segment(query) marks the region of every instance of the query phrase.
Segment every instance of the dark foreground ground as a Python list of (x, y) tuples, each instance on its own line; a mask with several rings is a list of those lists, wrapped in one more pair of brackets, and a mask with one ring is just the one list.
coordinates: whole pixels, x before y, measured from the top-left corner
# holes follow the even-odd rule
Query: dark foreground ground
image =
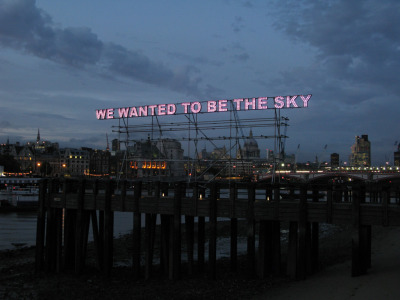
[[(224, 258), (218, 261), (217, 276), (216, 280), (207, 279), (207, 270), (203, 273), (196, 272), (192, 275), (188, 275), (183, 264), (182, 271), (182, 280), (172, 281), (159, 273), (155, 265), (154, 270), (155, 275), (152, 279), (135, 281), (130, 266), (114, 267), (110, 278), (106, 278), (90, 264), (90, 259), (82, 275), (76, 275), (71, 272), (59, 274), (47, 274), (43, 273), (35, 274), (34, 269), (34, 259), (35, 251), (34, 247), (0, 251), (0, 299), (248, 299), (268, 293), (269, 289), (283, 288), (290, 280), (283, 275), (268, 278), (262, 280), (253, 278), (246, 270), (246, 256), (239, 257), (238, 272), (231, 272), (229, 259)], [(325, 232), (321, 232), (320, 249), (320, 268), (325, 268), (330, 265), (344, 261), (350, 258), (351, 250), (351, 228), (334, 226)], [(130, 258), (130, 236), (122, 236), (114, 240), (114, 263), (121, 262)], [(381, 228), (373, 228), (373, 235), (379, 235), (382, 230)], [(344, 279), (351, 274), (343, 274)]]

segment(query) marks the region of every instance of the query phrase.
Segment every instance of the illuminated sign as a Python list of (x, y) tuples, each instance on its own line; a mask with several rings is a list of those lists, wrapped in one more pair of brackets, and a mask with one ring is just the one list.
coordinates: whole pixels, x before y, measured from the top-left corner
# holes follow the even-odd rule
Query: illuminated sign
[(275, 109), (308, 107), (308, 103), (312, 95), (306, 95), (283, 96), (269, 97), (247, 98), (241, 98), (229, 100), (213, 100), (200, 102), (196, 101), (192, 102), (184, 102), (176, 104), (161, 104), (131, 107), (100, 109), (96, 109), (96, 118), (100, 120), (107, 119), (133, 118), (140, 117), (155, 116), (174, 115), (180, 113), (188, 114), (209, 113), (233, 111), (265, 110), (270, 109)]

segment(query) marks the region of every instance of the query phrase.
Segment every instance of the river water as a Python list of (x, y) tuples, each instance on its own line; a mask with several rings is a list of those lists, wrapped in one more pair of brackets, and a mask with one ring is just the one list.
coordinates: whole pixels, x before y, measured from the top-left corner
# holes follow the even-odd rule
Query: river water
[[(8, 213), (0, 213), (0, 250), (10, 249), (14, 249), (20, 246), (28, 246), (35, 245), (36, 239), (36, 235), (37, 213), (33, 212), (12, 212)], [(114, 236), (117, 236), (121, 234), (129, 233), (133, 227), (133, 213), (119, 212), (114, 212)]]

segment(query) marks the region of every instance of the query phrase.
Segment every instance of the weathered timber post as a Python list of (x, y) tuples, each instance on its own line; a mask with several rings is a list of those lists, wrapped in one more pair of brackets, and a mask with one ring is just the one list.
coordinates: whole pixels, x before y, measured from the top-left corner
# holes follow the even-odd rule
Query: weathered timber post
[(211, 186), (210, 204), (209, 229), (209, 276), (212, 280), (216, 278), (216, 257), (217, 235), (217, 200), (219, 192), (219, 187), (216, 182), (213, 182)]
[[(55, 210), (56, 225), (55, 227), (56, 251), (55, 264), (56, 262), (55, 269), (58, 274), (62, 269), (63, 257), (62, 253), (63, 253), (62, 247), (63, 239), (62, 241), (63, 231), (62, 225), (63, 211), (63, 207), (65, 206), (62, 206), (63, 202), (61, 198), (57, 197), (56, 198), (55, 196), (54, 201), (58, 203), (58, 207)], [(51, 190), (50, 188), (49, 193), (54, 193), (58, 195), (58, 193), (60, 188), (60, 184), (59, 179), (52, 179), (53, 183), (51, 185), (50, 183)]]
[(111, 180), (107, 180), (105, 188), (106, 188), (105, 192), (104, 211), (104, 273), (106, 276), (110, 276), (113, 263), (113, 241), (114, 213), (111, 209), (111, 200), (113, 189), (113, 183)]
[(47, 209), (46, 208), (47, 213), (46, 230), (46, 237), (45, 260), (45, 268), (47, 272), (55, 270), (57, 255), (56, 257), (57, 246), (56, 242), (57, 242), (56, 232), (57, 233), (56, 227), (57, 225), (55, 208), (51, 208), (51, 195), (53, 182), (50, 179), (47, 191), (45, 200)]
[(75, 273), (80, 274), (83, 268), (83, 251), (84, 245), (83, 247), (84, 231), (84, 202), (85, 184), (85, 180), (80, 180), (79, 182), (77, 194), (77, 213), (76, 217), (75, 238)]
[(298, 222), (292, 221), (289, 224), (289, 237), (288, 244), (287, 265), (287, 274), (290, 278), (295, 279), (297, 275), (297, 266), (298, 254), (297, 256), (298, 250)]
[[(151, 260), (153, 260), (154, 252), (154, 248), (156, 232), (157, 216), (158, 212), (156, 212), (152, 214), (151, 219), (151, 247), (152, 251), (150, 252), (151, 256)], [(158, 202), (160, 202), (161, 192), (161, 184), (162, 183), (158, 182), (156, 183), (155, 196), (156, 197)]]
[[(310, 264), (310, 272), (311, 274), (317, 271), (319, 266), (319, 223), (317, 222), (312, 222), (311, 227), (312, 225), (311, 231), (312, 229), (311, 236), (311, 260), (309, 266)], [(313, 195), (312, 202), (319, 202), (319, 190), (315, 185), (313, 188)]]
[[(362, 240), (363, 246), (362, 244), (363, 249), (365, 249), (363, 253), (365, 266), (366, 270), (371, 267), (371, 256), (372, 248), (371, 250), (372, 236), (372, 232), (371, 225), (361, 225), (361, 230)], [(360, 203), (366, 203), (366, 185), (364, 182), (361, 186), (360, 193)]]
[(344, 202), (349, 202), (349, 191), (347, 187), (348, 186), (345, 186), (341, 185), (341, 187), (343, 190), (343, 194)]
[(333, 201), (337, 203), (342, 202), (342, 196), (340, 190), (339, 192), (340, 187), (339, 186), (335, 181), (332, 186), (333, 192)]
[[(153, 257), (154, 250), (155, 232), (157, 216), (157, 213), (146, 213), (145, 216), (145, 279), (149, 279), (151, 275), (152, 271)], [(160, 181), (156, 182), (155, 181), (154, 197), (160, 202)]]
[(97, 179), (92, 182), (92, 191), (94, 202), (94, 210), (90, 210), (90, 217), (92, 221), (93, 238), (94, 242), (95, 251), (97, 266), (99, 270), (103, 270), (103, 246), (102, 242), (103, 238), (100, 242), (99, 229), (96, 210), (97, 208), (98, 183)]
[(145, 216), (145, 268), (145, 278), (146, 280), (150, 278), (151, 274), (152, 266), (152, 220), (152, 214), (150, 213), (146, 213)]
[(135, 281), (140, 278), (140, 263), (141, 241), (141, 221), (140, 202), (142, 190), (142, 181), (137, 181), (139, 182), (135, 182), (134, 189), (134, 201), (133, 208), (134, 212), (133, 225), (133, 254), (132, 260), (133, 258), (132, 264)]
[(57, 273), (61, 272), (63, 265), (63, 258), (62, 241), (63, 243), (62, 236), (62, 219), (63, 209), (57, 208), (56, 211), (56, 235), (57, 239), (56, 242), (57, 247), (56, 254), (56, 271)]
[(64, 179), (63, 186), (63, 192), (62, 197), (64, 204), (65, 209), (64, 224), (64, 269), (75, 269), (75, 245), (76, 219), (77, 209), (67, 209), (67, 194), (71, 192), (72, 187), (72, 181), (68, 179)]
[(181, 203), (182, 195), (183, 183), (180, 182), (175, 184), (174, 193), (174, 213), (171, 218), (170, 237), (170, 245), (169, 256), (170, 254), (169, 263), (169, 279), (174, 280), (179, 279), (181, 274), (180, 270), (181, 266)]
[(300, 197), (298, 217), (299, 223), (298, 221), (299, 231), (298, 251), (297, 266), (297, 279), (305, 279), (307, 271), (307, 263), (310, 263), (307, 260), (307, 251), (306, 253), (307, 246), (306, 235), (307, 213), (307, 185), (302, 183), (300, 193)]
[(326, 207), (327, 205), (326, 212), (326, 221), (328, 224), (332, 224), (333, 220), (333, 196), (332, 185), (330, 182), (327, 187), (327, 198)]
[(281, 266), (280, 229), (279, 214), (280, 192), (279, 186), (275, 186), (269, 185), (266, 189), (267, 201), (265, 204), (273, 209), (273, 220), (260, 220), (259, 233), (259, 241), (257, 269), (258, 276), (261, 278), (265, 278), (267, 274), (279, 274)]
[(255, 262), (256, 264), (255, 255), (255, 226), (254, 213), (255, 191), (255, 187), (254, 183), (250, 183), (248, 189), (248, 195), (247, 218), (247, 252), (248, 268), (248, 272), (250, 277), (254, 277), (256, 273), (255, 270)]
[(193, 274), (194, 251), (194, 217), (192, 216), (187, 216), (186, 214), (185, 219), (186, 236), (187, 246), (188, 267), (188, 274), (191, 275)]
[[(161, 271), (164, 275), (169, 276), (169, 248), (170, 216), (162, 213), (160, 214), (161, 222), (160, 245), (160, 267)], [(168, 196), (168, 187), (169, 187), (168, 183), (164, 183), (161, 187), (162, 189), (162, 193), (161, 195), (163, 200), (162, 201), (164, 202), (166, 197)]]
[(389, 204), (390, 198), (389, 200), (390, 192), (390, 191), (388, 187), (384, 187), (383, 189), (382, 187), (382, 225), (384, 226), (388, 226), (389, 224)]
[(237, 187), (235, 182), (232, 182), (230, 188), (230, 194), (229, 192), (230, 200), (230, 216), (231, 220), (230, 223), (231, 227), (230, 236), (230, 265), (231, 271), (236, 271), (237, 269), (237, 242), (238, 228), (238, 224), (236, 216), (236, 207), (237, 191)]
[[(148, 251), (147, 249), (146, 253), (148, 253), (148, 257), (146, 258), (146, 262), (145, 277), (147, 278), (151, 277), (154, 252), (155, 237), (156, 233), (157, 213), (151, 213), (150, 216), (150, 226), (149, 231), (150, 231), (147, 235), (149, 239)], [(160, 201), (161, 191), (161, 184), (159, 181), (155, 182), (154, 197), (156, 198), (158, 202)]]
[(123, 180), (121, 184), (120, 201), (120, 207), (122, 208), (119, 210), (123, 212), (126, 211), (126, 203), (127, 187), (127, 180)]
[(360, 218), (360, 209), (361, 195), (362, 191), (361, 190), (361, 186), (354, 186), (352, 207), (353, 221), (352, 251), (352, 268), (351, 273), (352, 277), (361, 275), (366, 274), (367, 268), (366, 259), (364, 235), (362, 233)]
[(47, 180), (43, 179), (39, 181), (39, 205), (37, 221), (36, 237), (35, 262), (35, 271), (38, 272), (43, 270), (44, 260), (44, 251), (45, 231), (45, 227), (46, 209), (45, 202), (47, 187)]
[(194, 251), (194, 217), (197, 213), (198, 197), (198, 184), (197, 182), (193, 184), (192, 191), (192, 198), (191, 215), (185, 215), (185, 219), (186, 237), (187, 245), (188, 267), (188, 273), (189, 275), (193, 274)]
[(160, 253), (160, 262), (161, 272), (165, 274), (167, 277), (169, 274), (169, 236), (170, 228), (169, 230), (170, 224), (170, 216), (163, 214), (161, 216), (161, 235), (160, 240), (161, 238)]
[(266, 275), (270, 270), (271, 269), (269, 265), (272, 261), (270, 260), (271, 256), (269, 252), (271, 248), (269, 247), (270, 239), (270, 232), (268, 232), (268, 229), (270, 229), (268, 222), (272, 222), (270, 221), (264, 220), (260, 220), (259, 231), (259, 243), (258, 247), (257, 266), (256, 270), (257, 272), (258, 277), (262, 279), (266, 277)]
[[(205, 261), (205, 217), (203, 216), (198, 216), (198, 236), (197, 240), (198, 246), (198, 269), (201, 273), (204, 269)], [(201, 199), (205, 199), (205, 189), (201, 187), (200, 192)]]
[(271, 223), (271, 247), (272, 273), (277, 274), (281, 274), (281, 246), (280, 219), (280, 186), (274, 188), (274, 196), (273, 200), (274, 210), (274, 219)]

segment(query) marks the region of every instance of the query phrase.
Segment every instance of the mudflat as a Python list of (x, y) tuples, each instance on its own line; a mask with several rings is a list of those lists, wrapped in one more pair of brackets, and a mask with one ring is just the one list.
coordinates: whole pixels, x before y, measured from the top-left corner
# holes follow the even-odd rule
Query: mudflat
[(212, 280), (207, 277), (207, 268), (203, 273), (195, 271), (193, 275), (188, 275), (184, 263), (182, 267), (182, 276), (180, 280), (172, 281), (159, 270), (159, 266), (154, 265), (154, 276), (148, 280), (134, 280), (132, 271), (129, 265), (131, 253), (131, 235), (120, 236), (114, 240), (114, 266), (111, 276), (107, 278), (98, 271), (93, 263), (93, 255), (89, 244), (87, 266), (81, 275), (77, 275), (72, 271), (66, 271), (59, 274), (35, 273), (34, 268), (35, 247), (0, 251), (0, 299), (152, 299), (311, 299), (400, 299), (400, 286), (398, 282), (400, 275), (400, 228), (388, 227), (372, 227), (372, 266), (367, 275), (351, 278), (351, 242), (352, 228), (335, 226), (328, 235), (321, 232), (320, 247), (320, 270), (315, 274), (302, 281), (295, 281), (283, 276), (272, 276), (265, 279), (257, 279), (246, 271), (246, 255), (239, 256), (237, 272), (230, 271), (230, 263), (228, 257), (217, 261), (217, 280)]

